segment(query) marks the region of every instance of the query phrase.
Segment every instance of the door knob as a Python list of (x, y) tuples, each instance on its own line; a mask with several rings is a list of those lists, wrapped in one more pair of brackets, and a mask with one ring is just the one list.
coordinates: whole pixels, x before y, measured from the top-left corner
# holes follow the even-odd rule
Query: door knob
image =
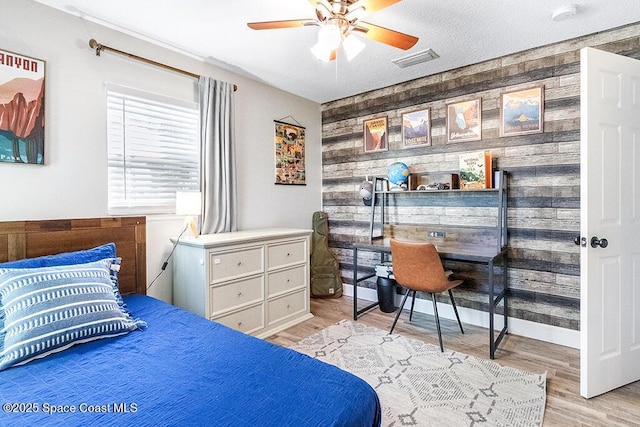
[(595, 236), (591, 238), (591, 247), (593, 248), (597, 248), (599, 245), (601, 248), (605, 248), (608, 246), (608, 242), (606, 238), (599, 239)]
[(573, 240), (574, 244), (578, 246), (580, 246), (581, 242), (580, 241), (580, 236), (576, 236)]

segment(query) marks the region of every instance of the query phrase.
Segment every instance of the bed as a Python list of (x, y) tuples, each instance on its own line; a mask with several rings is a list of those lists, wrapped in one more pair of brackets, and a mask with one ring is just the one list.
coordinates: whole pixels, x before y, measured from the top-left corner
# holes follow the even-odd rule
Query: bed
[[(15, 426), (51, 425), (222, 426), (380, 426), (380, 405), (375, 391), (364, 381), (340, 369), (296, 352), (241, 333), (145, 295), (146, 286), (145, 217), (63, 220), (0, 222), (0, 305), (4, 304), (5, 312), (0, 322), (9, 331), (13, 324), (11, 307), (14, 288), (5, 284), (22, 283), (23, 277), (64, 277), (72, 271), (99, 271), (96, 281), (99, 285), (116, 284), (115, 299), (126, 315), (131, 329), (115, 336), (105, 336), (23, 362), (15, 366), (4, 366), (0, 373), (0, 424)], [(49, 265), (50, 254), (97, 255), (91, 250), (113, 246), (122, 260), (109, 261), (109, 268), (103, 266), (105, 260), (85, 260), (68, 265)], [(26, 258), (27, 266), (6, 268), (7, 262)], [(2, 352), (8, 353), (13, 344), (9, 344), (7, 331)], [(29, 265), (34, 259), (48, 261), (36, 267)], [(102, 278), (103, 269), (109, 277)]]

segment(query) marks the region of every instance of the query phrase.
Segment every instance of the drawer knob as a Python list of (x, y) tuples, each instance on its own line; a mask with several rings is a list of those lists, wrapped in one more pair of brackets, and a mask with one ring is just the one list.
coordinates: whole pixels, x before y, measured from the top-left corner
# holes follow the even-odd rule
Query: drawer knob
[(238, 327), (242, 326), (242, 321), (240, 321), (237, 323)]
[(290, 253), (287, 253), (286, 256), (289, 257), (290, 255)]
[(237, 265), (239, 268), (242, 264), (242, 262), (240, 261), (239, 262), (238, 260)]
[(289, 283), (291, 282), (291, 279), (289, 278), (287, 278), (286, 282)]
[(288, 309), (290, 309), (290, 304), (287, 304), (286, 307)]
[(242, 292), (238, 292), (237, 297), (240, 297), (244, 294)]

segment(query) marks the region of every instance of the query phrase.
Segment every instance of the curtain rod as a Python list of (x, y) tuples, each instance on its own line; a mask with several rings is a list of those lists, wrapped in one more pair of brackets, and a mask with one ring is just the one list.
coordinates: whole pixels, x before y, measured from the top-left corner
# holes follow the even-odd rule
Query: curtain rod
[[(94, 39), (89, 40), (89, 46), (96, 51), (96, 56), (100, 56), (101, 50), (106, 50), (143, 62), (159, 67), (167, 69), (177, 73), (183, 74), (191, 77), (196, 79), (200, 79), (200, 75), (193, 73), (180, 69), (164, 64), (133, 54), (117, 49), (99, 43)], [(233, 90), (237, 92), (237, 85), (233, 84)]]

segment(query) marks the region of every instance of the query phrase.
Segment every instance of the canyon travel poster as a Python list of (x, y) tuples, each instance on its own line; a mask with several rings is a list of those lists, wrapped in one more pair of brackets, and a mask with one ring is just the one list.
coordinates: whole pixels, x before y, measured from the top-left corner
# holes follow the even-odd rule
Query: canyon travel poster
[(44, 164), (44, 88), (45, 62), (7, 51), (0, 50), (0, 162), (27, 164)]

